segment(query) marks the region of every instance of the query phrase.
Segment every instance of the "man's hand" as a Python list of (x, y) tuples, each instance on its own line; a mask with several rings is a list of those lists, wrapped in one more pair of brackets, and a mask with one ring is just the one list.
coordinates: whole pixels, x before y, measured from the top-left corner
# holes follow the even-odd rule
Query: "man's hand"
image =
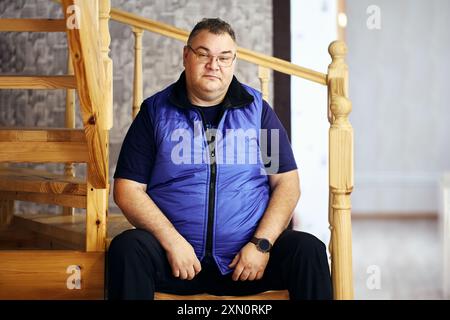
[(257, 250), (256, 246), (252, 243), (247, 243), (235, 257), (229, 267), (235, 269), (232, 278), (235, 281), (239, 280), (243, 281), (247, 280), (251, 281), (256, 280), (260, 280), (263, 275), (269, 259), (269, 253), (263, 253)]
[(172, 270), (173, 276), (179, 278), (183, 280), (192, 280), (201, 270), (201, 265), (191, 244), (182, 237), (178, 237), (171, 245), (170, 249), (166, 251), (168, 260)]

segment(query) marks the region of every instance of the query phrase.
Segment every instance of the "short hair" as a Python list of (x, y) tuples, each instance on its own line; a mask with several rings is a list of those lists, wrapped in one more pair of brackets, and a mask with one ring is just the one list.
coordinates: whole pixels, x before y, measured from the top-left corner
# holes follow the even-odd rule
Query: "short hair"
[(235, 33), (231, 26), (226, 22), (218, 18), (204, 18), (196, 24), (190, 33), (187, 44), (191, 45), (193, 38), (203, 30), (207, 30), (211, 33), (217, 35), (221, 35), (225, 33), (229, 34), (235, 43), (236, 39)]

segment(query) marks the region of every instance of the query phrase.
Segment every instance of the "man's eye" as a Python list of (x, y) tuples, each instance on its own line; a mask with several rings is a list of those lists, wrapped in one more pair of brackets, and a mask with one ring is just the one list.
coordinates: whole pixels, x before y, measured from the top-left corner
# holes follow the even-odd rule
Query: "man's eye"
[(228, 62), (233, 58), (229, 57), (222, 57), (224, 56), (218, 58), (218, 59), (223, 62)]
[(207, 58), (210, 56), (208, 54), (204, 53), (198, 53), (199, 58)]

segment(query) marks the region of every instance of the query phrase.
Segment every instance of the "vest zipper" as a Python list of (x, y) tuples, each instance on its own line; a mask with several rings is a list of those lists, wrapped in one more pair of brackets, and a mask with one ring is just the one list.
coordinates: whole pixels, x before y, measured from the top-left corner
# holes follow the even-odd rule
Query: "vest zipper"
[[(199, 111), (202, 121), (203, 127), (206, 137), (208, 148), (208, 155), (210, 162), (210, 180), (209, 184), (208, 205), (208, 210), (207, 233), (206, 244), (205, 257), (211, 258), (212, 256), (213, 239), (214, 219), (215, 196), (216, 192), (216, 181), (217, 167), (215, 159), (215, 137), (213, 142), (211, 139), (211, 134), (209, 130), (207, 130), (203, 113), (200, 109)], [(221, 119), (225, 110), (222, 110), (219, 118)]]

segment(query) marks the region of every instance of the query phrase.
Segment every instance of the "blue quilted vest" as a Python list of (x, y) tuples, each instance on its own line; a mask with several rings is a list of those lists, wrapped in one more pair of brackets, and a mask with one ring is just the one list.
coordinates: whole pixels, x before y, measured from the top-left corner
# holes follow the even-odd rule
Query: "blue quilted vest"
[(199, 260), (210, 255), (215, 261), (223, 275), (232, 271), (228, 266), (234, 257), (251, 238), (268, 204), (269, 198), (269, 184), (259, 152), (259, 136), (261, 125), (262, 99), (261, 93), (250, 87), (240, 84), (253, 98), (253, 102), (239, 106), (226, 105), (218, 127), (215, 141), (209, 147), (201, 113), (193, 108), (184, 108), (174, 104), (170, 98), (174, 87), (173, 85), (147, 99), (144, 103), (153, 123), (156, 149), (156, 157), (153, 169), (147, 185), (147, 193), (185, 239), (192, 245)]

